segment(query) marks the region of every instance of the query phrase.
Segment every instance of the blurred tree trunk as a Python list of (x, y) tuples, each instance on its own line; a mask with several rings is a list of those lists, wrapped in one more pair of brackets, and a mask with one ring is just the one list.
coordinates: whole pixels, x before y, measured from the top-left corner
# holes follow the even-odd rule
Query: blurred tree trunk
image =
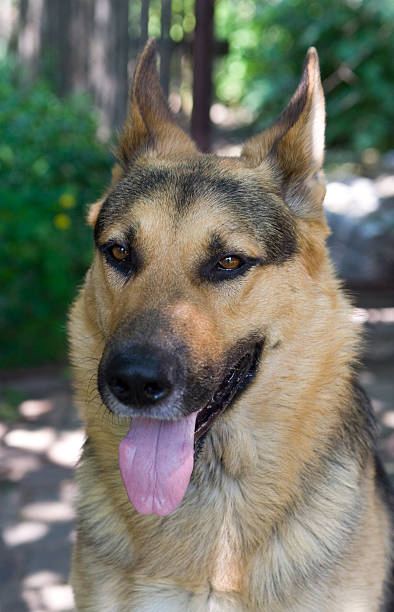
[(212, 67), (213, 45), (213, 34), (214, 0), (196, 0), (195, 5), (196, 23), (193, 56), (194, 60), (193, 83), (193, 106), (191, 124), (191, 132), (194, 139), (201, 151), (206, 152), (210, 150), (210, 112), (212, 89)]
[[(98, 107), (106, 119), (109, 128), (117, 128), (121, 126), (124, 120), (126, 111), (128, 94), (128, 77), (127, 70), (129, 54), (128, 18), (129, 6), (128, 0), (93, 0), (94, 12), (94, 33), (91, 39), (89, 80), (91, 89)], [(81, 0), (74, 0), (77, 4), (81, 4)], [(89, 30), (85, 30), (85, 36), (88, 35)]]
[(171, 26), (171, 0), (162, 0), (161, 5), (161, 29), (160, 52), (160, 81), (165, 97), (168, 98), (169, 90), (170, 73), (171, 51), (171, 41), (169, 33)]
[(101, 115), (101, 136), (108, 136), (112, 129), (120, 126), (124, 118), (127, 104), (127, 69), (129, 50), (128, 21), (129, 0), (20, 0), (20, 14), (17, 47), (20, 59), (27, 65), (33, 78), (39, 75), (49, 79), (53, 84), (57, 92), (62, 95), (77, 91), (89, 91)]
[(141, 0), (140, 28), (140, 50), (142, 49), (146, 42), (148, 38), (149, 9), (150, 0)]
[(17, 25), (17, 31), (15, 36), (17, 53), (22, 63), (29, 68), (31, 78), (34, 78), (38, 72), (38, 60), (40, 52), (41, 23), (43, 8), (43, 0), (20, 0), (19, 5), (19, 21)]

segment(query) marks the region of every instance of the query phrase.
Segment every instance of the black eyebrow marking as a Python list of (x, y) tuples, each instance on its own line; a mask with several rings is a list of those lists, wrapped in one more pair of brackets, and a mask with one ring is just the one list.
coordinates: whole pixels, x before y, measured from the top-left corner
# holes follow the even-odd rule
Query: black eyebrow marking
[[(169, 214), (186, 215), (190, 207), (200, 200), (205, 199), (207, 205), (223, 212), (223, 218), (232, 219), (237, 225), (237, 231), (245, 231), (259, 244), (266, 255), (264, 259), (266, 264), (280, 264), (293, 257), (299, 249), (297, 234), (297, 225), (293, 215), (279, 194), (270, 192), (253, 176), (235, 176), (221, 166), (210, 155), (205, 158), (188, 158), (171, 166), (155, 166), (147, 164), (137, 163), (130, 167), (109, 194), (100, 211), (95, 228), (95, 239), (97, 244), (100, 234), (115, 220), (122, 220), (123, 215), (133, 208), (134, 203), (142, 199), (148, 202), (156, 195), (156, 202), (152, 202), (152, 206), (159, 205), (160, 194), (166, 195), (163, 201), (173, 202), (174, 210)], [(222, 240), (222, 246), (226, 247), (226, 242)], [(220, 239), (220, 233), (215, 238)], [(221, 250), (218, 245), (217, 251)]]
[[(129, 223), (127, 227), (119, 232), (121, 237), (121, 241), (131, 245), (135, 242), (136, 239), (138, 226), (135, 224), (131, 224)], [(94, 238), (95, 244), (99, 247), (101, 242), (100, 238), (107, 224), (106, 222), (107, 220), (106, 216), (104, 216), (97, 220), (94, 229)], [(116, 235), (111, 239), (116, 242)]]
[(226, 249), (225, 244), (221, 237), (216, 233), (212, 233), (209, 240), (208, 245), (208, 250), (209, 254), (214, 255), (219, 252), (222, 252)]
[(128, 245), (132, 245), (135, 243), (137, 231), (137, 228), (132, 226), (129, 226), (125, 233), (125, 238), (128, 244)]
[(216, 176), (206, 172), (210, 165), (200, 161), (189, 166), (185, 164), (171, 168), (159, 168), (137, 165), (129, 170), (127, 175), (123, 177), (108, 196), (101, 209), (96, 223), (98, 234), (101, 230), (110, 216), (121, 213), (126, 207), (128, 208), (139, 199), (151, 197), (161, 190), (165, 191), (172, 186), (174, 193), (174, 202), (178, 211), (184, 210), (199, 196), (219, 194), (227, 198), (246, 191), (241, 181), (228, 176)]

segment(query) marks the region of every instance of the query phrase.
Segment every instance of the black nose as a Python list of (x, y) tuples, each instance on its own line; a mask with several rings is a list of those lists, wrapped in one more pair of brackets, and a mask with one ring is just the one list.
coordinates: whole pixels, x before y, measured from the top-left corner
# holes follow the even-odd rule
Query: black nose
[(175, 368), (171, 356), (165, 356), (160, 352), (140, 347), (128, 347), (127, 351), (113, 355), (107, 363), (105, 370), (105, 376), (107, 384), (112, 394), (122, 403), (128, 406), (139, 407), (149, 407), (164, 400), (171, 394), (174, 384)]

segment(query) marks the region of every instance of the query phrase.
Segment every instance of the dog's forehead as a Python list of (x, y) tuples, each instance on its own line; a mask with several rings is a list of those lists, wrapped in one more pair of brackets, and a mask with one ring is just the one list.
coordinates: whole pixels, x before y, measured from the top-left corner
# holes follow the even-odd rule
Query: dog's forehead
[(133, 165), (118, 182), (109, 195), (105, 204), (107, 215), (111, 212), (118, 214), (128, 211), (141, 200), (152, 200), (156, 206), (171, 200), (171, 205), (179, 215), (185, 214), (196, 199), (206, 198), (213, 205), (224, 202), (231, 208), (246, 212), (250, 204), (269, 203), (271, 187), (270, 181), (258, 180), (257, 176), (236, 160), (219, 158), (212, 155), (205, 155), (177, 161), (149, 159)]
[(215, 225), (225, 233), (247, 233), (266, 246), (268, 242), (278, 253), (289, 255), (296, 250), (296, 239), (295, 222), (291, 213), (277, 191), (269, 167), (258, 172), (246, 167), (236, 158), (221, 158), (211, 155), (173, 161), (153, 159), (134, 164), (109, 193), (100, 213), (95, 228), (96, 238), (101, 234), (109, 234), (114, 227), (125, 227), (129, 225), (134, 228), (152, 227), (148, 219), (156, 218), (163, 224), (162, 231), (166, 227), (176, 227), (188, 220), (195, 224), (196, 235), (201, 235), (205, 228), (210, 232)]

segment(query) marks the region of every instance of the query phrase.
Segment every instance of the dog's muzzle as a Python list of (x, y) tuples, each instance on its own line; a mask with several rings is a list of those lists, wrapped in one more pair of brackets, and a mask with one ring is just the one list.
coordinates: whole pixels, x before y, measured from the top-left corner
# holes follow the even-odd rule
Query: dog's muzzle
[(172, 353), (157, 347), (131, 344), (109, 348), (104, 353), (99, 369), (99, 390), (105, 404), (114, 414), (131, 418), (129, 431), (119, 445), (119, 469), (128, 496), (135, 509), (142, 514), (156, 514), (164, 516), (174, 511), (182, 500), (187, 489), (192, 472), (194, 459), (200, 450), (205, 435), (219, 416), (231, 406), (236, 398), (246, 389), (256, 372), (263, 344), (249, 341), (235, 348), (215, 376), (212, 369), (203, 369), (193, 383), (188, 375), (184, 361), (176, 351)]
[(186, 359), (181, 359), (178, 351), (171, 352), (156, 346), (128, 343), (105, 352), (100, 364), (98, 376), (98, 385), (101, 396), (107, 407), (118, 416), (131, 418), (140, 417), (171, 420), (184, 417), (195, 411), (197, 415), (195, 437), (196, 441), (206, 433), (220, 414), (227, 410), (252, 381), (256, 372), (264, 343), (249, 341), (235, 348), (219, 371), (204, 378), (197, 385), (191, 381), (185, 366)]

